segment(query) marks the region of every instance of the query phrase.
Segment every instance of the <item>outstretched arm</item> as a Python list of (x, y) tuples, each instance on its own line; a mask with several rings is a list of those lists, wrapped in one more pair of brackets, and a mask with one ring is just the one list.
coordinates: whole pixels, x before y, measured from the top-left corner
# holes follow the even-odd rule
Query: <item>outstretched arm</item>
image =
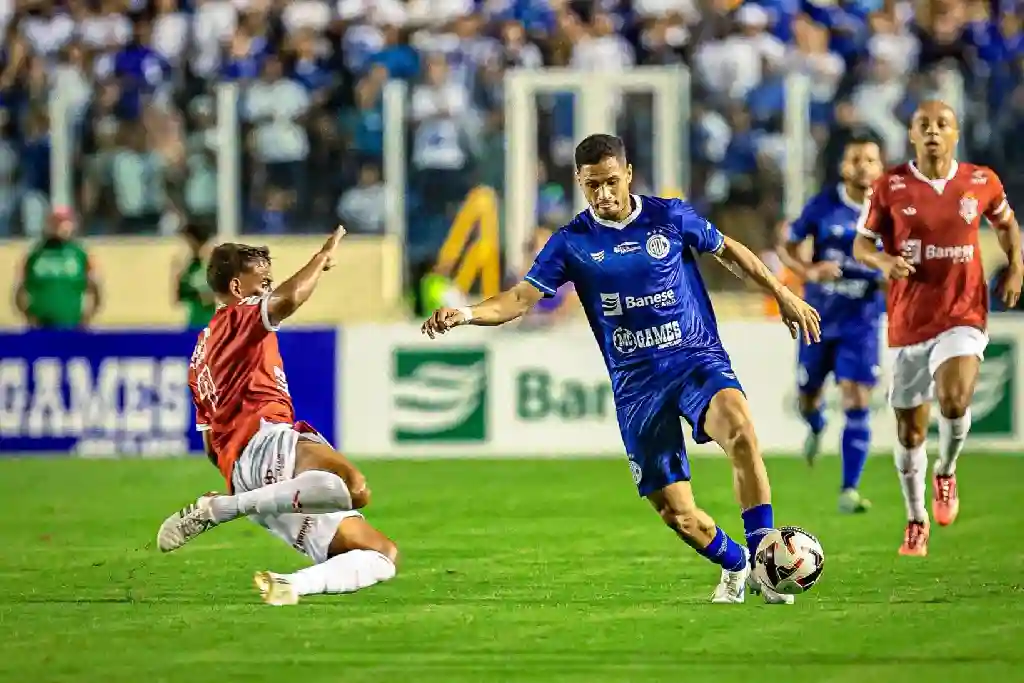
[(760, 287), (777, 298), (784, 291), (789, 291), (762, 261), (742, 243), (725, 236), (721, 248), (713, 254), (718, 261), (728, 269), (739, 277), (748, 277)]
[(334, 266), (334, 253), (341, 239), (346, 233), (345, 227), (339, 226), (307, 264), (275, 289), (267, 298), (266, 309), (270, 325), (275, 326), (293, 314), (309, 299), (316, 287), (322, 274)]
[(800, 334), (806, 343), (817, 342), (820, 338), (820, 316), (816, 310), (794, 294), (778, 280), (766, 265), (744, 245), (726, 236), (720, 249), (714, 252), (714, 256), (727, 268), (739, 277), (747, 276), (777, 300), (782, 318), (795, 339)]
[(438, 334), (443, 334), (453, 327), (470, 324), (480, 326), (497, 326), (519, 318), (531, 309), (543, 297), (543, 293), (535, 286), (524, 280), (497, 295), (472, 306), (460, 308), (439, 308), (423, 324), (420, 330), (431, 338)]

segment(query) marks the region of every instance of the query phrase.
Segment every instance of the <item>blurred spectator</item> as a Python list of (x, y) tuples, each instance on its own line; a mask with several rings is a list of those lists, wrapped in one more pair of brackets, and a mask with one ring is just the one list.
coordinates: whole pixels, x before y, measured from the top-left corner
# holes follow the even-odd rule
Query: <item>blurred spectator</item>
[(358, 184), (344, 193), (339, 200), (337, 208), (338, 218), (350, 232), (357, 234), (384, 234), (386, 216), (385, 209), (385, 189), (379, 166), (372, 162), (366, 162), (360, 169)]
[(95, 266), (83, 243), (74, 238), (75, 222), (69, 210), (59, 207), (52, 215), (45, 236), (34, 245), (26, 256), (22, 270), (15, 285), (15, 297), (16, 307), (30, 327), (60, 329), (88, 327), (99, 308), (101, 300), (100, 288)]
[[(503, 190), (505, 154), (505, 76), (510, 69), (574, 68), (599, 88), (602, 75), (642, 65), (682, 65), (692, 74), (688, 171), (691, 199), (735, 236), (755, 244), (770, 244), (772, 227), (780, 217), (783, 178), (804, 167), (806, 190), (834, 179), (838, 151), (853, 132), (872, 131), (887, 147), (889, 163), (907, 157), (906, 122), (916, 103), (952, 81), (964, 83), (963, 154), (1000, 171), (1012, 203), (1024, 192), (1024, 153), (1012, 142), (1024, 134), (1024, 47), (1019, 8), (986, 0), (601, 0), (25, 0), (3, 4), (0, 58), (0, 235), (40, 235), (53, 203), (50, 156), (59, 133), (72, 143), (69, 170), (84, 232), (92, 234), (173, 234), (180, 225), (215, 226), (218, 209), (218, 153), (223, 143), (239, 145), (242, 231), (287, 234), (319, 231), (339, 217), (354, 231), (380, 233), (383, 223), (384, 91), (390, 78), (408, 83), (406, 230), (410, 263), (431, 263), (462, 197), (478, 182)], [(537, 96), (538, 223), (558, 223), (572, 210), (575, 103), (571, 92)], [(654, 179), (653, 97), (632, 93), (616, 97), (617, 131), (626, 138), (638, 180)], [(806, 75), (811, 97), (811, 135), (804, 159), (792, 159), (785, 132), (787, 80), (796, 74)], [(217, 118), (231, 109), (217, 95), (219, 83), (237, 85), (240, 141), (222, 139)], [(58, 121), (50, 121), (53, 93), (59, 92)]]
[(176, 293), (175, 301), (186, 309), (186, 323), (189, 329), (201, 330), (207, 326), (216, 309), (216, 302), (207, 282), (206, 268), (213, 245), (212, 239), (214, 235), (212, 227), (191, 223), (185, 225), (181, 231), (181, 235), (187, 247), (187, 251), (183, 258), (173, 264), (173, 289)]

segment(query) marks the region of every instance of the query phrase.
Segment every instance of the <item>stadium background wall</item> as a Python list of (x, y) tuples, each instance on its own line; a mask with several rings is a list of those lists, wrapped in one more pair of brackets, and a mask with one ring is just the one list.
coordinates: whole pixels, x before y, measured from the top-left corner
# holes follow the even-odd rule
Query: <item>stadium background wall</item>
[[(186, 251), (182, 240), (175, 238), (122, 237), (113, 238), (89, 238), (84, 242), (100, 274), (106, 296), (94, 326), (101, 329), (178, 328), (183, 324), (184, 313), (174, 300), (172, 263)], [(338, 271), (346, 274), (350, 289), (331, 296), (321, 292), (296, 314), (293, 324), (331, 326), (347, 322), (396, 318), (402, 311), (401, 273), (403, 248), (400, 239), (393, 237), (347, 236), (344, 248), (338, 251)], [(298, 270), (324, 243), (320, 236), (259, 237), (256, 242), (270, 246), (276, 275), (280, 278)], [(0, 289), (6, 297), (0, 307), (0, 330), (17, 329), (22, 324), (13, 307), (12, 287), (13, 274), (19, 272), (30, 244), (25, 240), (0, 241), (0, 273), (9, 273), (6, 283), (0, 278)]]
[[(310, 421), (343, 449), (360, 457), (416, 457), (619, 456), (622, 452), (607, 375), (586, 326), (570, 326), (554, 332), (521, 332), (468, 328), (430, 343), (414, 324), (295, 329), (280, 337), (291, 392), (295, 398), (298, 417)], [(196, 338), (191, 332), (136, 330), (88, 333), (0, 333), (0, 455), (39, 454), (90, 457), (162, 457), (200, 450), (187, 388), (187, 362)], [(781, 324), (768, 322), (723, 323), (722, 334), (749, 397), (760, 437), (768, 453), (793, 454), (800, 448), (805, 430), (795, 411), (794, 344)], [(975, 398), (971, 449), (1018, 453), (1024, 414), (1024, 321), (996, 317), (990, 327), (991, 342)], [(873, 402), (873, 450), (889, 451), (896, 434), (881, 390)], [(829, 411), (835, 419), (839, 398), (829, 389)], [(838, 428), (827, 436), (827, 450), (837, 450)], [(714, 447), (689, 445), (694, 452), (715, 453)]]

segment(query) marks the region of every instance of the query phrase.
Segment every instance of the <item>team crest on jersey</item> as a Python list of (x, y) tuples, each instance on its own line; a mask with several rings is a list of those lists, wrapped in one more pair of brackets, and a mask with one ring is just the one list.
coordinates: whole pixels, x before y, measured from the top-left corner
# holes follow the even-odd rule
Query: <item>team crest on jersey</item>
[(966, 223), (971, 224), (978, 216), (978, 209), (979, 203), (977, 198), (971, 193), (964, 194), (960, 201), (960, 208), (959, 213)]
[(659, 259), (663, 259), (669, 254), (670, 248), (670, 242), (666, 236), (656, 233), (647, 238), (646, 245), (646, 251), (652, 258)]

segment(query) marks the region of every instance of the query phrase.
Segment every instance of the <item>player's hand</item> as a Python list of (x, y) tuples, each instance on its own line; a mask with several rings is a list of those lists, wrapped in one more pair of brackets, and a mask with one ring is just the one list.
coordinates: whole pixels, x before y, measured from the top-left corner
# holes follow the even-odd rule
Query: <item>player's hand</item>
[(342, 225), (338, 225), (335, 230), (326, 241), (321, 249), (321, 253), (326, 257), (323, 268), (324, 272), (336, 266), (335, 251), (340, 241), (347, 233), (346, 229)]
[(901, 256), (891, 256), (884, 261), (881, 267), (883, 275), (886, 279), (897, 280), (903, 279), (916, 272), (915, 268)]
[(820, 316), (819, 312), (786, 288), (777, 298), (781, 316), (795, 340), (801, 335), (805, 344), (820, 342)]
[(1022, 282), (1024, 282), (1024, 262), (1011, 262), (1004, 275), (1002, 285), (1002, 301), (1008, 311), (1015, 308), (1020, 298), (1022, 287)]
[(840, 278), (842, 274), (842, 270), (840, 264), (834, 261), (824, 261), (815, 264), (808, 268), (806, 273), (808, 281), (816, 283), (821, 282), (830, 282)]
[(442, 335), (452, 328), (465, 323), (464, 314), (458, 309), (443, 307), (438, 309), (425, 321), (421, 327), (421, 332), (432, 339), (438, 335)]

